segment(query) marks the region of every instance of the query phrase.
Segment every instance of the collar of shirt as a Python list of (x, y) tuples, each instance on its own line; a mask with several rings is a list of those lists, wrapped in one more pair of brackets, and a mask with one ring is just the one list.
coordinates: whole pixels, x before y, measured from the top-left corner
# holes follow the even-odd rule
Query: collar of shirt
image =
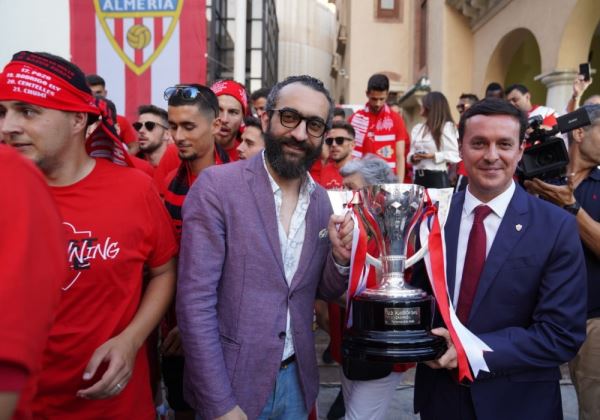
[(510, 186), (505, 191), (488, 202), (484, 203), (471, 194), (468, 187), (465, 192), (465, 199), (463, 207), (463, 215), (471, 215), (476, 207), (483, 204), (491, 208), (495, 215), (502, 219), (512, 198), (516, 188), (514, 181), (512, 181)]

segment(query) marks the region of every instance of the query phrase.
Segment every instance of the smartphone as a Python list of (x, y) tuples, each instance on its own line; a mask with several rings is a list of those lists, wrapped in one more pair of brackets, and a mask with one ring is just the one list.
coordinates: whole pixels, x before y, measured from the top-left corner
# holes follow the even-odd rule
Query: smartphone
[(585, 81), (589, 81), (590, 79), (590, 64), (588, 63), (583, 63), (579, 65), (579, 74), (583, 75)]

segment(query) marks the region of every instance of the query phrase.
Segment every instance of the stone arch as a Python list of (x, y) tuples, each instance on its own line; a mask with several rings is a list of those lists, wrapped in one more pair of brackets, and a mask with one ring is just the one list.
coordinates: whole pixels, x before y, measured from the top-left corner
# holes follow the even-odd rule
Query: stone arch
[(491, 82), (499, 82), (505, 87), (510, 84), (515, 83), (521, 83), (526, 85), (529, 89), (532, 96), (532, 100), (536, 103), (545, 103), (546, 90), (543, 84), (533, 79), (541, 73), (541, 58), (539, 45), (535, 36), (528, 28), (516, 28), (503, 36), (498, 43), (490, 57), (485, 74), (484, 83), (480, 89), (483, 93), (487, 85)]
[(600, 23), (600, 7), (598, 7), (598, 0), (578, 0), (570, 15), (568, 20), (564, 28), (558, 52), (556, 67), (557, 69), (572, 70), (576, 70), (578, 64), (587, 61), (594, 34), (597, 30)]

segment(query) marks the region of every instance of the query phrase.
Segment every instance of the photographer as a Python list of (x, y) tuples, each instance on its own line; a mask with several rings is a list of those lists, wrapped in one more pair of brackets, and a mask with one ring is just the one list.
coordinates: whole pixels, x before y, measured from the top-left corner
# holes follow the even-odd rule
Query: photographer
[(584, 249), (588, 280), (588, 293), (587, 338), (577, 355), (570, 363), (571, 376), (578, 396), (580, 419), (600, 419), (600, 281), (600, 210), (600, 169), (596, 166), (600, 165), (600, 105), (584, 105), (590, 117), (590, 125), (569, 132), (569, 150), (570, 162), (567, 168), (568, 178), (568, 185), (552, 185), (537, 179), (524, 182), (529, 192), (536, 194), (564, 208), (575, 215), (581, 239)]

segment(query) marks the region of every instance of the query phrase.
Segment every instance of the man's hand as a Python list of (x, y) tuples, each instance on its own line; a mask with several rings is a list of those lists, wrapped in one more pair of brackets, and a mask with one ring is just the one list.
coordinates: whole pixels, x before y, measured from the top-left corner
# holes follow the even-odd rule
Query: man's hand
[(182, 356), (183, 352), (180, 332), (176, 325), (172, 330), (170, 330), (163, 342), (161, 346), (161, 351), (164, 356)]
[(586, 81), (585, 82), (584, 77), (582, 74), (578, 74), (573, 83), (573, 97), (580, 98), (588, 87), (592, 84), (593, 81), (590, 77), (590, 80)]
[(450, 335), (447, 329), (443, 328), (436, 328), (431, 330), (431, 333), (445, 338), (447, 346), (447, 350), (439, 359), (425, 362), (426, 365), (433, 369), (453, 369), (457, 367), (457, 355), (456, 350), (451, 340)]
[(338, 215), (332, 214), (328, 226), (329, 237), (332, 245), (332, 251), (335, 262), (342, 266), (348, 266), (350, 262), (350, 258), (352, 246), (352, 236), (354, 225), (350, 212), (343, 215)]
[(549, 184), (536, 178), (534, 179), (525, 181), (524, 185), (528, 192), (539, 195), (548, 200), (561, 207), (575, 203), (576, 200), (573, 194), (573, 188), (571, 182), (567, 185), (555, 185)]
[(97, 369), (102, 362), (108, 362), (108, 368), (100, 380), (88, 388), (77, 392), (77, 397), (88, 399), (103, 399), (112, 397), (120, 393), (125, 387), (131, 378), (137, 350), (132, 341), (126, 337), (120, 336), (115, 336), (96, 349), (84, 371), (83, 380), (89, 380), (94, 377)]
[(247, 420), (248, 418), (247, 416), (241, 409), (237, 404), (234, 408), (224, 415), (217, 418), (214, 420)]

